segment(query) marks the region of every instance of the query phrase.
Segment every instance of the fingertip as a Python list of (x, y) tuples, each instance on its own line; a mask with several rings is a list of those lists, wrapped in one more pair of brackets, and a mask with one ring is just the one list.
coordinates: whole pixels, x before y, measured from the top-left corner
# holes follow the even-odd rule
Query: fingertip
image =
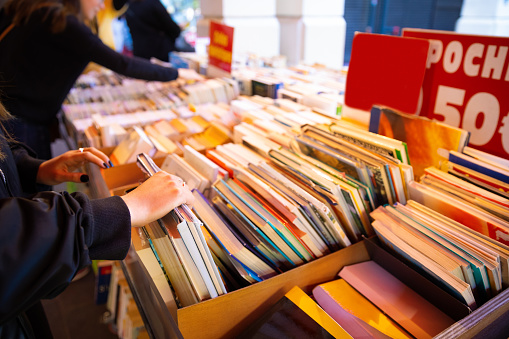
[(80, 177), (80, 181), (83, 183), (85, 183), (89, 182), (89, 176), (85, 174), (82, 174)]

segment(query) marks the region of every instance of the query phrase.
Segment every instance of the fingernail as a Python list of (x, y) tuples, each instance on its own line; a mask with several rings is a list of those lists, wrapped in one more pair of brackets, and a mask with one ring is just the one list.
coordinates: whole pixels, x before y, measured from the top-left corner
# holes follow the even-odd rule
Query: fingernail
[(107, 164), (105, 163), (103, 163), (103, 167), (105, 168), (109, 168)]
[(83, 175), (81, 175), (80, 180), (81, 182), (85, 183), (89, 181), (89, 176), (85, 174)]
[(114, 166), (111, 161), (110, 159), (109, 162), (110, 167), (114, 167)]

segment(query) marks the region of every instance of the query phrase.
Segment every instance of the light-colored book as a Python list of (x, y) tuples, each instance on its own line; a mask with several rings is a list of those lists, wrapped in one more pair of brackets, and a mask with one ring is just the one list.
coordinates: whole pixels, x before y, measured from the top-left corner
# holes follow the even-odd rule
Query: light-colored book
[(211, 161), (211, 160), (188, 145), (184, 145), (184, 160), (188, 163), (197, 171), (206, 178), (211, 183), (216, 182), (218, 174), (219, 166)]
[(134, 228), (132, 234), (132, 243), (141, 261), (147, 270), (159, 293), (164, 303), (172, 315), (172, 316), (176, 316), (177, 312), (177, 303), (176, 303), (170, 286), (152, 247), (149, 243), (149, 239), (144, 234), (142, 228)]
[(202, 175), (196, 170), (187, 162), (181, 157), (175, 154), (172, 154), (166, 158), (161, 167), (161, 169), (169, 173), (180, 177), (185, 181), (187, 186), (191, 189), (197, 189), (203, 192), (210, 187), (210, 181)]
[(110, 158), (114, 165), (120, 165), (135, 162), (137, 155), (141, 153), (145, 153), (151, 156), (155, 153), (155, 149), (152, 143), (141, 127), (133, 126), (133, 130), (129, 134), (113, 151)]
[(195, 293), (183, 264), (180, 259), (167, 231), (164, 227), (164, 225), (157, 222), (153, 222), (146, 226), (147, 231), (149, 234), (163, 266), (177, 297), (177, 300), (181, 307), (191, 306), (199, 301)]

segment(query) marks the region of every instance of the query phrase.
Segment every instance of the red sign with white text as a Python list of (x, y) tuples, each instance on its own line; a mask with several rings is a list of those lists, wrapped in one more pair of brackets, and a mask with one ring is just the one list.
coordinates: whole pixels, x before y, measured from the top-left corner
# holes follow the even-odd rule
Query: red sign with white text
[(209, 55), (209, 65), (212, 65), (229, 73), (231, 73), (232, 56), (233, 38), (234, 28), (229, 26), (212, 21), (210, 24), (210, 28), (209, 32), (210, 36)]
[(508, 53), (509, 45), (509, 38), (473, 35), (468, 35), (451, 32), (416, 29), (403, 29), (403, 36), (408, 37), (421, 38), (430, 40), (430, 47), (422, 89), (423, 98), (420, 110), (420, 115), (443, 122), (449, 125), (467, 130), (471, 133), (469, 146), (504, 158), (509, 159), (509, 59)]

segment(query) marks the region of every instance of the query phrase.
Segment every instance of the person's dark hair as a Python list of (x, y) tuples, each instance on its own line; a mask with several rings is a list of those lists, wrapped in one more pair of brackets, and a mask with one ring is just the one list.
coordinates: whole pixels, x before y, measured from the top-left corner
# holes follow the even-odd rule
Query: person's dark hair
[[(5, 128), (3, 123), (2, 122), (12, 118), (12, 116), (6, 109), (0, 101), (0, 128), (3, 130), (5, 137), (8, 141), (12, 141), (12, 139), (9, 134)], [(5, 154), (0, 147), (0, 160), (2, 160), (5, 158)]]
[(30, 18), (35, 11), (44, 10), (45, 12), (44, 20), (50, 20), (52, 32), (56, 33), (64, 30), (65, 28), (67, 15), (74, 15), (81, 19), (81, 13), (80, 0), (8, 0), (4, 7), (6, 14), (13, 15), (13, 24), (17, 26), (25, 24)]

